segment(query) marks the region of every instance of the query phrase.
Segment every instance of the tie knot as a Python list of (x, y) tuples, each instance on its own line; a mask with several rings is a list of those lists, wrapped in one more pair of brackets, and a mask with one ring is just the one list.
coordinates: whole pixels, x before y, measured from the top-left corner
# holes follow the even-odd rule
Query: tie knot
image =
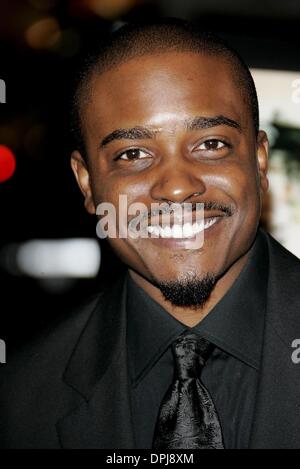
[(194, 378), (198, 378), (203, 367), (213, 347), (211, 343), (197, 334), (192, 332), (186, 331), (178, 337), (178, 339), (173, 342), (172, 347), (175, 359), (175, 369), (178, 378), (182, 380)]

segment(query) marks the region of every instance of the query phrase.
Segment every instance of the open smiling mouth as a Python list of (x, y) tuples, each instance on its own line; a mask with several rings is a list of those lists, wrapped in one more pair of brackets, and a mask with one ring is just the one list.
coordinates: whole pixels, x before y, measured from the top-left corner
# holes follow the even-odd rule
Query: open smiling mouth
[(164, 238), (183, 239), (188, 238), (192, 238), (199, 234), (208, 229), (220, 220), (221, 217), (208, 217), (199, 222), (178, 224), (179, 223), (175, 223), (171, 226), (165, 226), (165, 227), (158, 225), (149, 225), (147, 228), (147, 232), (154, 238), (159, 237)]
[(174, 217), (166, 224), (161, 217), (156, 217), (146, 220), (142, 230), (144, 234), (140, 237), (146, 239), (158, 246), (170, 249), (190, 249), (198, 250), (203, 247), (205, 239), (212, 236), (217, 235), (222, 224), (222, 220), (226, 219), (232, 215), (218, 210), (206, 210), (199, 217), (197, 212), (193, 212), (193, 216), (189, 220), (174, 218)]
[(161, 207), (158, 209), (151, 210), (151, 216), (145, 211), (144, 215), (132, 218), (128, 226), (128, 232), (129, 236), (135, 239), (140, 238), (147, 239), (158, 246), (171, 248), (200, 249), (204, 243), (204, 238), (210, 237), (218, 234), (219, 230), (218, 226), (222, 226), (221, 220), (230, 217), (234, 213), (232, 209), (220, 204), (206, 202), (206, 206), (202, 204), (194, 210), (189, 206), (187, 211), (182, 212), (181, 207), (170, 210), (170, 206), (163, 207), (164, 212), (160, 213)]

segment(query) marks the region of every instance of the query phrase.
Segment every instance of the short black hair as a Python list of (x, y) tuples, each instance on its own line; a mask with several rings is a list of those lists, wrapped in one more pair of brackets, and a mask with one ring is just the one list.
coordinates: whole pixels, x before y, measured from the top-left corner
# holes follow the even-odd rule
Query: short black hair
[(252, 76), (247, 65), (237, 52), (221, 38), (210, 32), (202, 31), (199, 26), (183, 20), (172, 18), (166, 18), (150, 23), (126, 24), (110, 34), (100, 43), (98, 48), (94, 53), (89, 55), (79, 73), (75, 87), (72, 103), (71, 120), (72, 141), (78, 151), (86, 158), (86, 154), (82, 124), (81, 114), (84, 102), (88, 99), (93, 75), (101, 74), (119, 64), (135, 57), (162, 53), (170, 51), (179, 52), (192, 52), (214, 56), (219, 56), (226, 60), (233, 68), (233, 77), (248, 104), (252, 117), (255, 132), (257, 135), (259, 128), (259, 114), (257, 94)]

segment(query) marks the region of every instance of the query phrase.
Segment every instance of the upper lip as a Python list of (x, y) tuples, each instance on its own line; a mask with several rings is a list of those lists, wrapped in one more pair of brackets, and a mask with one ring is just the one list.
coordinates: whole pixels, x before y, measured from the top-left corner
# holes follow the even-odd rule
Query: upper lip
[(225, 212), (221, 211), (212, 210), (210, 211), (206, 211), (205, 209), (204, 214), (204, 219), (209, 218), (225, 217), (228, 216)]

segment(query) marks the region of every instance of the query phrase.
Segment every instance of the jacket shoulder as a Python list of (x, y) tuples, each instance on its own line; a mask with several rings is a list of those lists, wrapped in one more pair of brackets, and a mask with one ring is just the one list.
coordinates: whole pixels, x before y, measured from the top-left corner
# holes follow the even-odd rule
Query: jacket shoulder
[(300, 259), (288, 250), (274, 238), (268, 233), (264, 233), (267, 241), (271, 265), (280, 270), (282, 274), (294, 274), (299, 275), (300, 267)]
[(7, 355), (7, 363), (1, 367), (0, 395), (0, 448), (55, 448), (60, 446), (56, 429), (56, 422), (66, 411), (66, 402), (70, 408), (75, 407), (82, 401), (82, 397), (72, 389), (64, 385), (63, 374), (73, 350), (97, 306), (102, 295), (100, 293), (84, 304), (51, 325), (37, 338), (22, 347), (11, 355)]
[(21, 378), (22, 380), (27, 376), (37, 371), (37, 368), (43, 368), (49, 370), (55, 368), (59, 368), (64, 366), (64, 357), (68, 359), (92, 313), (98, 304), (102, 294), (102, 292), (90, 298), (84, 303), (70, 312), (65, 314), (58, 320), (51, 322), (38, 336), (27, 343), (7, 356), (7, 363), (1, 368), (5, 376), (13, 380)]

